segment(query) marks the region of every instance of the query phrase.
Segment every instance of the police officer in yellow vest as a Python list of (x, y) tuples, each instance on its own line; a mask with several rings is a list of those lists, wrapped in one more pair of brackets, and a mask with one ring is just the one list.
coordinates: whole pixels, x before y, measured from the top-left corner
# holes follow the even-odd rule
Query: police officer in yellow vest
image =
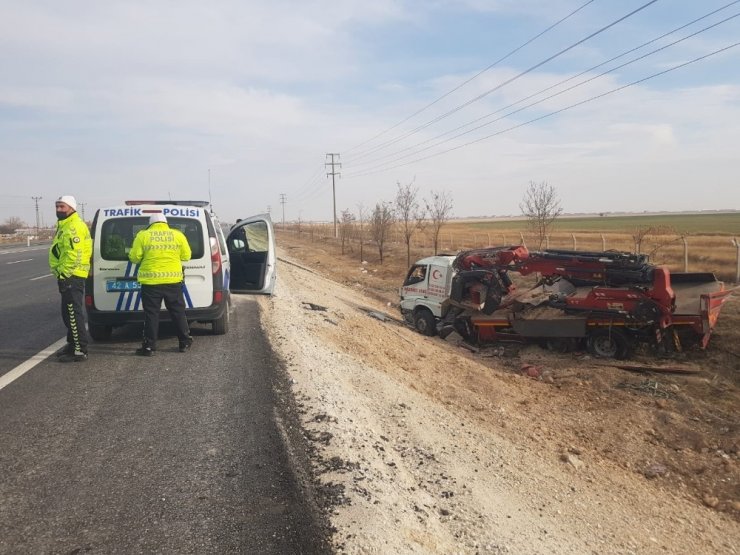
[(67, 344), (56, 353), (60, 362), (79, 362), (87, 360), (88, 340), (86, 316), (84, 305), (84, 295), (85, 279), (89, 274), (92, 251), (92, 240), (88, 227), (76, 211), (77, 204), (74, 196), (64, 195), (55, 202), (55, 209), (58, 220), (56, 232), (49, 253), (49, 263), (52, 273), (58, 279), (58, 288), (61, 295), (61, 307), (62, 317), (67, 329)]
[(179, 342), (179, 352), (186, 352), (192, 344), (193, 340), (190, 334), (185, 312), (185, 302), (183, 292), (183, 283), (184, 277), (182, 263), (191, 259), (191, 249), (184, 234), (178, 230), (169, 228), (165, 215), (159, 213), (150, 215), (149, 226), (137, 234), (129, 253), (129, 258), (132, 263), (139, 264), (137, 279), (141, 285), (142, 303), (145, 315), (143, 345), (136, 353), (143, 356), (152, 356), (156, 347), (161, 304), (163, 300), (175, 327)]

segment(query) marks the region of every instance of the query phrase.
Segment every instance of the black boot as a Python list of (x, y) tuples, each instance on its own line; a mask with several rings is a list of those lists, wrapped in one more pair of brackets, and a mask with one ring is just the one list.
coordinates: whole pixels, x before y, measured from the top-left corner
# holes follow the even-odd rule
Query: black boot
[(188, 337), (186, 341), (180, 341), (179, 344), (179, 351), (181, 352), (185, 352), (189, 350), (193, 343), (193, 339), (192, 337)]
[(153, 356), (154, 352), (154, 350), (148, 345), (143, 343), (142, 347), (141, 347), (136, 350), (136, 355), (142, 356), (146, 356), (148, 357)]

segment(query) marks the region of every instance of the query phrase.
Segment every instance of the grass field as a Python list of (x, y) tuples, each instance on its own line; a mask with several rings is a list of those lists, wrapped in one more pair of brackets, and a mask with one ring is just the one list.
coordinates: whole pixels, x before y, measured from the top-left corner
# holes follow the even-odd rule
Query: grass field
[[(634, 237), (640, 228), (655, 227), (661, 229), (660, 234), (653, 233), (646, 235), (638, 251), (649, 255), (652, 263), (666, 265), (673, 271), (710, 271), (727, 281), (736, 281), (738, 252), (732, 241), (736, 237), (740, 240), (740, 212), (736, 213), (603, 216), (559, 218), (547, 244), (543, 244), (541, 248), (550, 248), (589, 251), (616, 250), (633, 252), (637, 250)], [(539, 249), (535, 237), (527, 231), (527, 222), (523, 220), (453, 220), (445, 224), (440, 233), (438, 251), (451, 253), (488, 246), (521, 244), (522, 240), (532, 250)], [(414, 234), (412, 241), (412, 256), (418, 258), (432, 254), (432, 239), (428, 228)], [(333, 229), (329, 224), (304, 225), (303, 230), (316, 239), (333, 237)], [(403, 244), (401, 229), (397, 226), (388, 239), (389, 246)], [(349, 242), (358, 242), (356, 231)], [(367, 228), (365, 229), (365, 242), (370, 243)]]
[[(670, 227), (680, 234), (723, 235), (740, 236), (740, 212), (733, 213), (699, 214), (671, 214), (649, 215), (568, 217), (559, 218), (555, 223), (554, 232), (624, 233), (637, 228), (651, 226)], [(523, 220), (499, 220), (495, 219), (482, 221), (466, 220), (452, 220), (444, 229), (455, 232), (464, 229), (473, 232), (526, 231), (527, 222)]]

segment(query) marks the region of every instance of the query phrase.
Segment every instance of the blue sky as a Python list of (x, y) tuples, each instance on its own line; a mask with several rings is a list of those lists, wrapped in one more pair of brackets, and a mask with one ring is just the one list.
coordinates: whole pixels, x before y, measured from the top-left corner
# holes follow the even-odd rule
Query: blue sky
[[(547, 115), (740, 41), (740, 17), (509, 116), (504, 115), (740, 12), (740, 3), (620, 59), (540, 95), (536, 93), (726, 5), (729, 1), (659, 1), (527, 74), (520, 74), (647, 3), (643, 1), (530, 0), (220, 1), (0, 1), (0, 221), (16, 215), (31, 223), (35, 220), (32, 196), (41, 196), (44, 222), (53, 220), (53, 199), (71, 193), (86, 204), (86, 214), (129, 198), (207, 198), (209, 168), (213, 206), (226, 222), (270, 209), (274, 219), (282, 219), (281, 193), (286, 195), (285, 219), (331, 220), (331, 182), (325, 177), (325, 153), (341, 153), (342, 175), (337, 182), (338, 210), (393, 200), (398, 183), (416, 183), (421, 197), (443, 189), (453, 196), (456, 217), (515, 214), (529, 181), (546, 181), (556, 188), (565, 212), (642, 211), (740, 208), (738, 145), (740, 141), (740, 46), (555, 115)], [(455, 88), (581, 6), (576, 14), (452, 93)], [(486, 122), (499, 120), (455, 139), (470, 121)], [(405, 122), (408, 117), (438, 99), (442, 99)]]

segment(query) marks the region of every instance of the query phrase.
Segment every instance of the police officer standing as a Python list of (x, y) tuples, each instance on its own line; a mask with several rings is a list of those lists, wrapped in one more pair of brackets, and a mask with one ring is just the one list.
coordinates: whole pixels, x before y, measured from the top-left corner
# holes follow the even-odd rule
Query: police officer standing
[(88, 342), (84, 304), (84, 295), (85, 279), (89, 274), (92, 251), (92, 240), (88, 227), (76, 211), (77, 204), (74, 196), (64, 195), (55, 202), (55, 210), (58, 221), (55, 235), (49, 253), (49, 264), (53, 275), (57, 278), (59, 291), (61, 295), (61, 307), (62, 317), (67, 329), (67, 344), (56, 353), (60, 362), (81, 362), (87, 360)]
[(160, 308), (163, 300), (175, 327), (179, 342), (179, 352), (186, 352), (192, 344), (193, 340), (190, 334), (185, 312), (185, 302), (183, 292), (184, 275), (181, 263), (191, 259), (191, 249), (184, 234), (177, 230), (169, 227), (165, 216), (159, 212), (150, 216), (148, 227), (137, 234), (129, 253), (130, 262), (140, 264), (137, 275), (137, 279), (141, 285), (142, 303), (145, 315), (143, 344), (135, 353), (144, 356), (152, 356), (157, 343)]

